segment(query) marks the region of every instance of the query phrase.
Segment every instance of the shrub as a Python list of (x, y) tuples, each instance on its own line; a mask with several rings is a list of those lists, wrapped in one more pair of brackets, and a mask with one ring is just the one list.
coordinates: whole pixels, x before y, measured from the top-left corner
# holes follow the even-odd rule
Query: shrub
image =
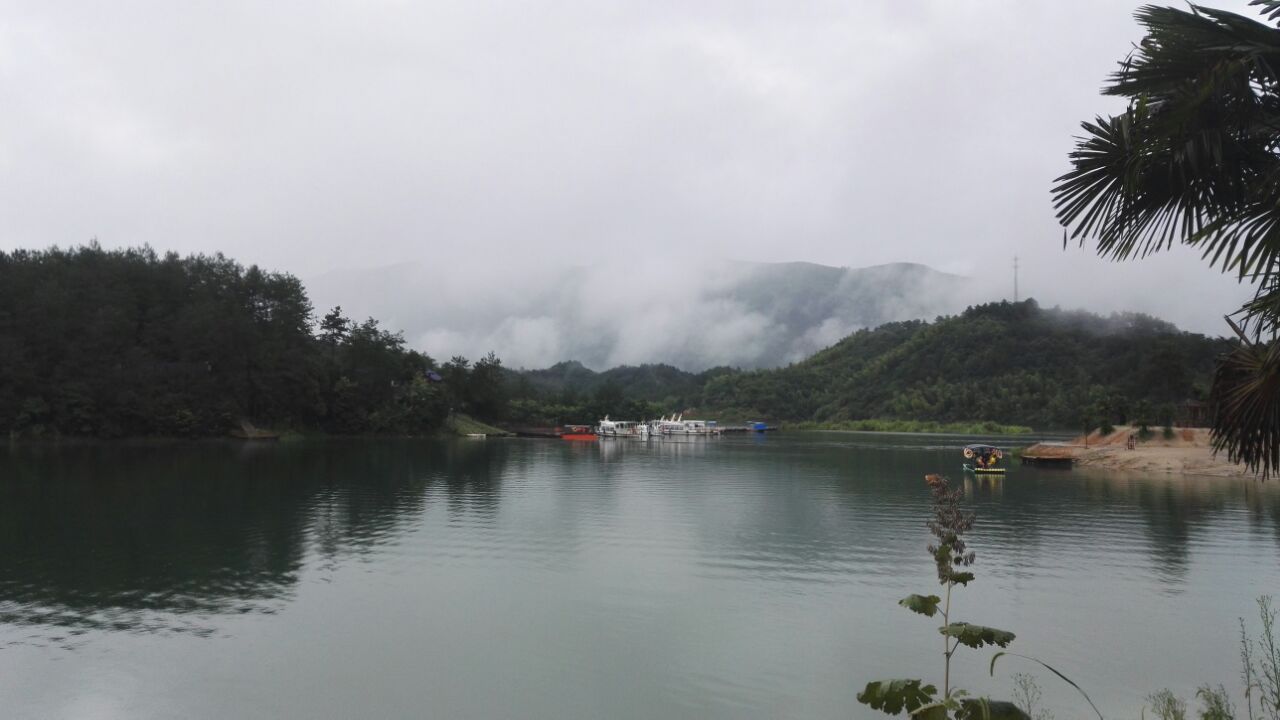
[(1169, 689), (1164, 689), (1148, 696), (1148, 701), (1151, 705), (1153, 714), (1161, 720), (1186, 720), (1186, 703), (1178, 698)]
[(1234, 709), (1224, 687), (1220, 685), (1215, 688), (1205, 684), (1197, 692), (1197, 696), (1201, 699), (1202, 705), (1200, 712), (1200, 720), (1234, 720)]
[(918, 679), (897, 679), (870, 682), (857, 697), (858, 701), (892, 716), (906, 709), (911, 716), (926, 718), (951, 718), (1005, 717), (1031, 720), (1028, 715), (1012, 703), (969, 697), (966, 691), (952, 688), (950, 682), (952, 658), (961, 645), (975, 649), (987, 646), (1007, 647), (1014, 639), (1014, 634), (1003, 630), (951, 620), (951, 597), (955, 585), (965, 585), (974, 580), (974, 574), (964, 569), (973, 563), (976, 554), (968, 550), (963, 535), (974, 526), (974, 513), (961, 509), (964, 487), (952, 488), (946, 478), (938, 475), (927, 475), (926, 480), (932, 496), (932, 516), (927, 526), (936, 540), (926, 548), (935, 561), (938, 580), (945, 587), (944, 596), (913, 594), (901, 600), (900, 605), (927, 618), (940, 614), (943, 625), (938, 629), (944, 640), (942, 692)]

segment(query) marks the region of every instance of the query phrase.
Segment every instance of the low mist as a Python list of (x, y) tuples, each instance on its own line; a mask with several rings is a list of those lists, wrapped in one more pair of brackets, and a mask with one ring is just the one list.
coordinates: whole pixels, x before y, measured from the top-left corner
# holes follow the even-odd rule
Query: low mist
[(446, 267), (412, 263), (359, 271), (335, 271), (307, 282), (318, 311), (339, 304), (350, 317), (373, 316), (403, 333), (410, 344), (442, 359), (459, 354), (474, 358), (493, 350), (511, 367), (537, 368), (572, 359), (597, 370), (622, 364), (667, 363), (692, 371), (714, 366), (772, 367), (800, 360), (858, 330), (888, 322), (953, 313), (983, 298), (983, 288), (962, 277), (907, 263), (852, 269), (804, 263), (751, 263), (717, 260), (672, 263), (653, 258), (604, 266), (577, 267), (519, 277), (494, 273), (483, 279), (461, 280)]
[[(474, 359), (492, 350), (510, 367), (541, 368), (572, 359), (598, 371), (623, 364), (664, 363), (692, 371), (723, 365), (747, 368), (774, 367), (801, 360), (859, 330), (895, 321), (932, 318), (958, 312), (975, 303), (1013, 299), (1012, 258), (974, 263), (943, 263), (966, 273), (943, 272), (917, 263), (894, 263), (861, 268), (842, 268), (809, 263), (752, 263), (704, 257), (675, 261), (660, 254), (639, 255), (586, 266), (545, 266), (523, 270), (499, 264), (408, 262), (376, 268), (339, 270), (304, 279), (319, 314), (338, 304), (352, 318), (376, 317), (389, 329), (402, 331), (409, 345), (442, 360), (458, 354)], [(1140, 312), (1171, 322), (1183, 330), (1224, 336), (1229, 330), (1222, 318), (1249, 296), (1249, 287), (1207, 269), (1183, 251), (1147, 259), (1141, 265), (1108, 263), (1076, 248), (1032, 255), (1034, 262), (1020, 261), (1020, 298), (1033, 297), (1043, 305), (1085, 309), (1102, 314)], [(1046, 267), (1045, 255), (1056, 261)]]

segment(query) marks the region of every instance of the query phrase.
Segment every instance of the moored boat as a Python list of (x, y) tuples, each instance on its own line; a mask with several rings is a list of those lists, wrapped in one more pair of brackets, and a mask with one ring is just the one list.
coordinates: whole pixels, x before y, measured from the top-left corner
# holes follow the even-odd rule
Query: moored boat
[(597, 435), (594, 429), (588, 425), (566, 425), (561, 427), (558, 435), (561, 439), (570, 440), (593, 441), (597, 439)]
[(1005, 468), (999, 465), (1003, 458), (1003, 451), (998, 447), (982, 444), (972, 444), (964, 447), (962, 453), (967, 462), (963, 464), (964, 471), (979, 474), (1005, 474)]
[(640, 427), (641, 423), (630, 421), (617, 421), (611, 420), (607, 417), (600, 421), (596, 429), (597, 434), (602, 437), (640, 437), (642, 434)]
[(663, 435), (684, 435), (705, 436), (721, 434), (716, 421), (688, 420), (678, 419), (662, 423), (660, 430)]
[(672, 434), (679, 430), (683, 430), (683, 422), (673, 415), (670, 418), (666, 417), (650, 422), (650, 434), (657, 436)]

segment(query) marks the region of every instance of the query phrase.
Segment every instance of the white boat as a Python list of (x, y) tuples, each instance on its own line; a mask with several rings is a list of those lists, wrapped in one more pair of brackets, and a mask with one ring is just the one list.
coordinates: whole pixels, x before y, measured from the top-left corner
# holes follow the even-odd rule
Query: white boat
[(716, 421), (685, 420), (681, 416), (668, 420), (664, 420), (659, 425), (659, 432), (664, 435), (692, 435), (699, 436), (718, 435), (721, 431), (717, 425)]
[(693, 435), (716, 435), (721, 433), (715, 421), (688, 420), (683, 422), (686, 428), (686, 434)]
[(611, 420), (607, 417), (600, 421), (597, 430), (597, 434), (602, 437), (638, 437), (643, 436), (640, 427), (641, 423), (630, 421), (615, 421)]
[(673, 415), (669, 418), (665, 417), (649, 422), (650, 435), (657, 436), (675, 434), (684, 434), (684, 423), (678, 417)]

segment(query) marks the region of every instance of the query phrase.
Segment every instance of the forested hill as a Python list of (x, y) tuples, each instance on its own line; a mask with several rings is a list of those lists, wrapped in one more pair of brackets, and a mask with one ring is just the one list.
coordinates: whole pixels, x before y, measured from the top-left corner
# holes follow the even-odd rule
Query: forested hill
[(743, 371), (720, 368), (698, 375), (666, 366), (623, 367), (597, 374), (575, 363), (563, 363), (547, 370), (527, 372), (517, 382), (518, 407), (535, 415), (540, 402), (550, 403), (562, 414), (578, 406), (585, 419), (597, 403), (583, 401), (621, 396), (634, 401), (632, 414), (658, 414), (690, 409), (721, 418), (832, 422), (866, 419), (893, 419), (950, 422), (992, 421), (1043, 428), (1075, 428), (1088, 417), (1093, 420), (1166, 422), (1182, 400), (1204, 398), (1216, 356), (1230, 346), (1227, 341), (1179, 331), (1168, 323), (1140, 314), (1102, 315), (1042, 308), (1030, 301), (977, 305), (958, 315), (935, 320), (899, 322), (857, 332), (804, 361), (780, 369)]
[(829, 421), (883, 418), (948, 421), (992, 420), (1044, 428), (1075, 428), (1088, 414), (1115, 422), (1132, 419), (1165, 422), (1177, 402), (1205, 396), (1216, 357), (1230, 346), (1227, 341), (1179, 331), (1168, 323), (1138, 313), (1104, 316), (1083, 312), (1040, 308), (1033, 299), (1018, 303), (1003, 302), (976, 306), (959, 315), (930, 323), (919, 321), (896, 323), (858, 332), (805, 361), (783, 369), (729, 374), (711, 379), (704, 388), (703, 405), (721, 411), (783, 419)]
[(0, 434), (29, 437), (72, 435), (106, 437), (134, 435), (191, 436), (224, 435), (244, 421), (268, 426), (339, 433), (424, 433), (439, 430), (451, 408), (499, 420), (504, 413), (505, 385), (500, 362), (491, 355), (473, 364), (459, 357), (437, 368), (431, 357), (406, 347), (402, 335), (381, 328), (376, 319), (353, 323), (336, 308), (317, 320), (302, 284), (291, 275), (243, 266), (220, 255), (182, 257), (141, 249), (107, 251), (94, 245), (68, 250), (0, 252)]
[(739, 372), (729, 368), (714, 368), (698, 373), (691, 373), (667, 364), (650, 364), (635, 366), (621, 366), (600, 372), (592, 371), (576, 361), (566, 361), (542, 370), (518, 371), (515, 376), (517, 396), (540, 395), (544, 397), (587, 397), (603, 392), (614, 393), (622, 397), (653, 402), (675, 408), (691, 406), (701, 403), (703, 390), (708, 380), (726, 374)]
[(721, 419), (835, 421), (867, 419), (1013, 423), (1042, 428), (1075, 428), (1085, 418), (1164, 422), (1175, 402), (1203, 397), (1217, 356), (1231, 346), (1225, 341), (1179, 331), (1167, 323), (1142, 315), (1103, 316), (1041, 308), (1033, 301), (981, 305), (933, 322), (896, 322), (857, 332), (805, 360), (780, 369), (747, 371), (717, 367), (695, 375), (669, 365), (623, 366), (599, 373), (571, 361), (540, 371), (509, 371), (493, 353), (473, 363), (460, 356), (439, 364), (372, 319), (353, 323), (337, 307), (318, 318), (301, 283), (291, 275), (242, 266), (220, 255), (181, 257), (142, 249), (107, 251), (93, 245), (75, 249), (0, 253), (0, 433), (18, 436), (222, 435), (247, 420), (259, 425), (336, 433), (425, 433), (439, 429), (452, 409), (490, 421), (525, 424), (594, 422), (602, 417), (644, 419), (693, 409)]

